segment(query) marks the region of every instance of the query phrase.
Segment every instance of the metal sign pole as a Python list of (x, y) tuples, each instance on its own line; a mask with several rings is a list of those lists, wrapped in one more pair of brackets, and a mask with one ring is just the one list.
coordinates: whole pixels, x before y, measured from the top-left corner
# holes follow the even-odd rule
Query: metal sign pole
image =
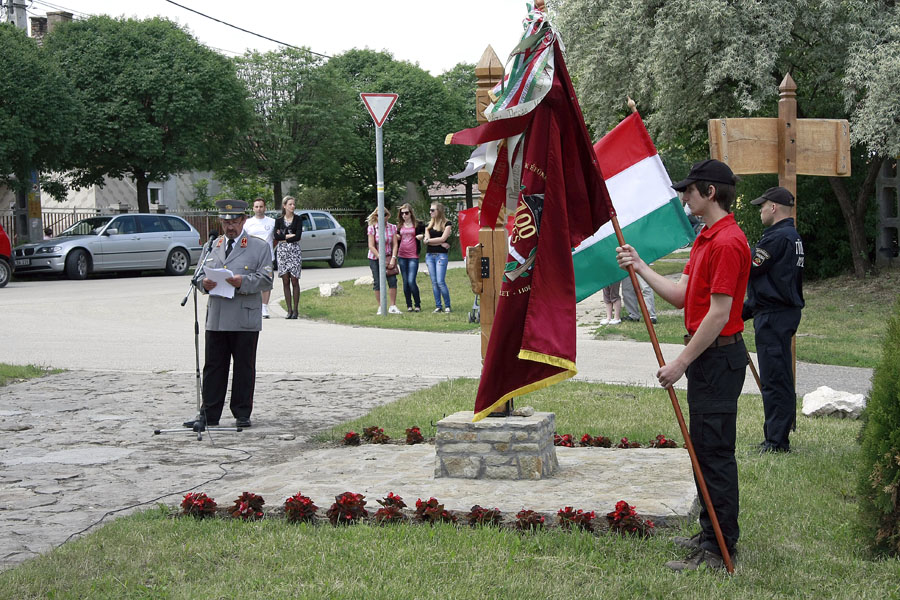
[(380, 304), (381, 316), (386, 317), (388, 313), (387, 296), (386, 265), (386, 247), (388, 242), (385, 238), (386, 229), (384, 206), (383, 145), (383, 132), (382, 127), (376, 125), (376, 133), (375, 137), (376, 147), (376, 159), (378, 222), (378, 245)]
[(376, 128), (375, 142), (376, 146), (377, 206), (378, 224), (377, 233), (379, 269), (378, 267), (379, 286), (380, 314), (384, 316), (388, 315), (386, 268), (386, 246), (394, 240), (386, 240), (386, 229), (384, 199), (383, 147), (383, 131), (382, 127), (397, 99), (398, 94), (374, 93), (361, 93), (360, 96), (367, 110), (372, 117)]

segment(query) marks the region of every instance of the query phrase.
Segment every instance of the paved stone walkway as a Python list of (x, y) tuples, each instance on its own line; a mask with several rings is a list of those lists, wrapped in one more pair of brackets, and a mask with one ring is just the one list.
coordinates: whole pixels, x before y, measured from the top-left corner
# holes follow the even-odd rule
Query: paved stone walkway
[(373, 407), (437, 382), (426, 378), (368, 377), (365, 381), (341, 376), (259, 373), (257, 384), (258, 412), (252, 428), (240, 433), (211, 433), (201, 443), (188, 431), (153, 436), (155, 428), (181, 428), (181, 422), (196, 413), (195, 373), (141, 373), (72, 371), (2, 387), (0, 426), (0, 570), (57, 547), (72, 535), (90, 527), (107, 514), (127, 514), (131, 505), (158, 501), (176, 505), (187, 490), (207, 485), (227, 473), (228, 482), (245, 481), (258, 470), (293, 459), (309, 448), (310, 434), (368, 412)]

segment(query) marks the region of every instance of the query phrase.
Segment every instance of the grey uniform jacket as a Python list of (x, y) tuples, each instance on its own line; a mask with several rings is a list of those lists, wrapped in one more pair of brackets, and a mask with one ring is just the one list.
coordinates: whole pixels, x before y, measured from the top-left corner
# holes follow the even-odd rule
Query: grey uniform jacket
[[(264, 241), (242, 231), (241, 235), (236, 239), (232, 251), (226, 261), (225, 257), (226, 237), (221, 235), (214, 244), (213, 249), (203, 263), (203, 268), (227, 268), (237, 275), (243, 276), (240, 288), (236, 289), (234, 297), (230, 299), (214, 295), (209, 296), (207, 310), (206, 331), (258, 331), (262, 330), (261, 292), (272, 289), (273, 273), (270, 249)], [(197, 283), (200, 290), (204, 292), (201, 277)]]

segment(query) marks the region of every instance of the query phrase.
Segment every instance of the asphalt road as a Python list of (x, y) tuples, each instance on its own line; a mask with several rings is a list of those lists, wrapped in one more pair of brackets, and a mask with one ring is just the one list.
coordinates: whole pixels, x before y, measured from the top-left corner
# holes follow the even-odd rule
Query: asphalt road
[[(193, 297), (180, 306), (190, 289), (188, 277), (130, 275), (93, 278), (83, 281), (43, 279), (10, 282), (0, 293), (0, 362), (39, 365), (66, 369), (137, 372), (167, 371), (194, 372), (195, 366)], [(359, 376), (400, 374), (433, 378), (479, 377), (481, 365), (478, 333), (433, 333), (346, 326), (301, 320), (285, 320), (278, 303), (282, 296), (280, 282), (276, 282), (270, 303), (274, 318), (265, 321), (258, 352), (259, 372), (330, 373)], [(626, 341), (596, 341), (583, 328), (578, 337), (578, 379), (655, 386), (656, 359), (649, 344)], [(849, 392), (866, 393), (872, 370), (799, 363), (798, 368), (798, 391), (801, 395), (822, 385)], [(300, 282), (304, 289), (324, 283), (352, 279), (369, 273), (368, 267), (305, 268)], [(578, 305), (581, 313), (596, 309), (600, 300), (589, 299)], [(670, 360), (681, 350), (679, 345), (663, 345), (664, 356)], [(206, 297), (198, 296), (198, 308), (201, 332), (205, 315)], [(755, 392), (755, 383), (748, 372), (744, 391)], [(461, 308), (470, 306), (470, 298), (453, 302)], [(423, 290), (426, 304), (431, 300), (427, 290)], [(202, 362), (203, 335), (199, 336)]]

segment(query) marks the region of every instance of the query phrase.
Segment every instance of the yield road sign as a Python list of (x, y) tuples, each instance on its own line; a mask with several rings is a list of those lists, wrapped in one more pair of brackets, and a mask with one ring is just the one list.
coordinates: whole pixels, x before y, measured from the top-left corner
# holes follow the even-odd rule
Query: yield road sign
[(361, 93), (360, 96), (366, 108), (372, 117), (377, 127), (381, 128), (398, 97), (398, 94)]

